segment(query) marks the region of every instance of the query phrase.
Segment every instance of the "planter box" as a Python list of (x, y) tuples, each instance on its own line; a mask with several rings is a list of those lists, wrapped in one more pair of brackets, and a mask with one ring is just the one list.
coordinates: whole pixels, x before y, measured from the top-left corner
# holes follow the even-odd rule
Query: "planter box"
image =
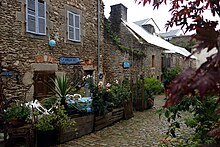
[(58, 142), (56, 141), (57, 131), (55, 130), (51, 130), (49, 131), (37, 131), (37, 137), (36, 135), (37, 143), (37, 147), (47, 147), (53, 145), (54, 145)]
[(123, 117), (124, 112), (124, 108), (116, 108), (118, 109), (113, 109), (113, 111), (106, 114), (107, 115), (99, 116), (95, 117), (95, 131), (101, 130), (101, 129), (106, 127), (122, 119)]
[(92, 114), (84, 116), (73, 118), (71, 119), (76, 122), (75, 126), (73, 127), (64, 128), (59, 130), (58, 139), (58, 143), (63, 143), (74, 139), (90, 133), (93, 131), (94, 119), (94, 115)]

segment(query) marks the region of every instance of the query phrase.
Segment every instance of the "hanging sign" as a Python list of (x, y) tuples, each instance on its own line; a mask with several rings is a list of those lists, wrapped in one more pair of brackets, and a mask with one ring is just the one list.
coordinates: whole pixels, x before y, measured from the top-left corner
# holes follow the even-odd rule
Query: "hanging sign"
[(13, 76), (14, 74), (14, 72), (10, 71), (4, 71), (6, 72), (2, 72), (1, 75), (4, 76)]
[(125, 69), (129, 69), (130, 67), (130, 63), (126, 61), (122, 63), (122, 67)]
[(80, 58), (76, 57), (60, 57), (59, 63), (62, 64), (75, 65), (79, 65), (80, 63)]

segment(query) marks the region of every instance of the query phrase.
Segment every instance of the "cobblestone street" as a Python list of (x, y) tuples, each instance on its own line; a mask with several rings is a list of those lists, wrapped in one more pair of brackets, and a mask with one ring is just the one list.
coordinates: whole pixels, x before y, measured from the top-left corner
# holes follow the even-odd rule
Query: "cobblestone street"
[(147, 110), (143, 112), (136, 112), (134, 113), (134, 117), (128, 120), (123, 120), (117, 123), (112, 126), (108, 127), (96, 132), (82, 137), (66, 143), (58, 146), (61, 147), (73, 147), (71, 146), (78, 147), (88, 147), (92, 146), (97, 147), (119, 147), (123, 146), (136, 147), (158, 147), (161, 140), (165, 135), (166, 131), (167, 131), (168, 123), (164, 118), (160, 119), (159, 120), (159, 116), (156, 112), (164, 103), (164, 97), (162, 94), (161, 96), (157, 96), (155, 99), (155, 103), (154, 108)]

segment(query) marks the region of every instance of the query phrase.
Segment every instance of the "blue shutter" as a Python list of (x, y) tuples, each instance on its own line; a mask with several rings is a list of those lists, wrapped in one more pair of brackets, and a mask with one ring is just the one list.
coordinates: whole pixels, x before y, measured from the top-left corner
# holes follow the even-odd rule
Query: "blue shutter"
[(38, 27), (38, 34), (46, 35), (46, 4), (43, 0), (43, 2), (38, 1), (38, 21), (37, 19), (38, 24), (37, 29)]
[(80, 33), (81, 35), (80, 30), (80, 15), (75, 14), (75, 41), (80, 41)]
[(69, 40), (73, 40), (74, 42), (74, 19), (73, 21), (74, 17), (74, 14), (70, 12), (68, 12), (68, 38)]
[(27, 0), (26, 3), (27, 4), (26, 8), (27, 6), (26, 11), (26, 31), (28, 32), (35, 33), (36, 31), (36, 18), (35, 20), (36, 16), (36, 11), (35, 4), (35, 0)]

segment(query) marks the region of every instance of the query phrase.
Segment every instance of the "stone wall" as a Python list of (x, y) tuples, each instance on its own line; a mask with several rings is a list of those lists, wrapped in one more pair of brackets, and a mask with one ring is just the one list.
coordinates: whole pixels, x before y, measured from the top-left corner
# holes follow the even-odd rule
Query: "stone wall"
[[(107, 32), (105, 33), (104, 62), (104, 67), (106, 74), (107, 80), (117, 80), (121, 81), (125, 79), (130, 79), (131, 75), (134, 79), (139, 79), (139, 78), (142, 73), (146, 77), (152, 77), (160, 79), (161, 77), (162, 72), (161, 65), (161, 61), (163, 49), (159, 47), (152, 45), (141, 39), (140, 35), (138, 40), (134, 35), (124, 24), (120, 23), (120, 28), (117, 34), (115, 32), (114, 34), (114, 29), (111, 30), (111, 28), (114, 28), (114, 24), (109, 23), (111, 24), (110, 28), (111, 32)], [(131, 63), (131, 68), (127, 69), (123, 69), (122, 64), (125, 61), (129, 61), (130, 65)], [(154, 56), (154, 64), (152, 67), (152, 56)], [(117, 42), (113, 39), (117, 38), (118, 42)]]
[[(46, 27), (47, 32), (45, 36), (36, 35), (26, 32), (26, 0), (1, 0), (0, 9), (0, 43), (1, 63), (3, 67), (11, 68), (9, 69), (15, 72), (15, 76), (9, 77), (2, 77), (4, 81), (9, 81), (5, 89), (8, 96), (19, 96), (23, 98), (32, 99), (34, 90), (33, 83), (33, 74), (37, 67), (38, 68), (44, 70), (52, 70), (56, 72), (60, 72), (71, 73), (74, 69), (85, 70), (94, 70), (95, 75), (97, 72), (97, 45), (98, 40), (97, 33), (98, 23), (97, 0), (86, 1), (88, 0), (45, 0), (47, 4), (46, 16), (47, 28)], [(72, 42), (67, 39), (67, 11), (71, 10), (81, 14), (81, 42)], [(81, 61), (81, 65), (76, 66), (74, 65), (63, 65), (59, 64), (59, 58), (63, 56), (68, 57), (79, 57)], [(102, 2), (101, 7), (101, 52), (102, 54), (103, 40), (104, 7)], [(51, 39), (56, 40), (57, 45), (51, 49), (48, 45), (48, 41)], [(87, 65), (85, 61), (91, 61)]]

